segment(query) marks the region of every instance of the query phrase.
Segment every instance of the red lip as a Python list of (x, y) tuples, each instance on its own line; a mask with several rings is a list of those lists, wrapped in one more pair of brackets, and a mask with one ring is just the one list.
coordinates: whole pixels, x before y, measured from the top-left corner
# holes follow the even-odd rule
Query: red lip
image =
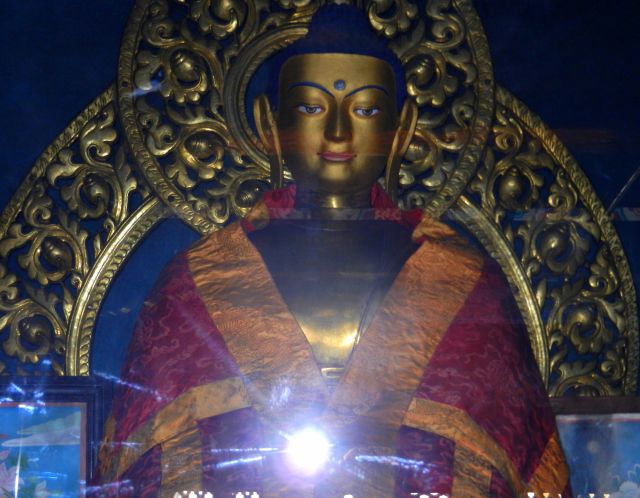
[(318, 154), (325, 160), (332, 162), (342, 162), (350, 160), (357, 156), (356, 154), (349, 152), (337, 152), (325, 151)]

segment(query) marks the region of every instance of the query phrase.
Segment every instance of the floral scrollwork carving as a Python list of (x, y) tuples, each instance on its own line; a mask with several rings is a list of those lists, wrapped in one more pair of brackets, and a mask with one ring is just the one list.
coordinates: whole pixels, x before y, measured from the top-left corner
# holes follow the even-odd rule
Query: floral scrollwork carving
[[(41, 289), (27, 288), (28, 297), (20, 299), (16, 276), (8, 272), (4, 265), (0, 264), (0, 326), (0, 330), (9, 329), (2, 342), (2, 349), (6, 355), (17, 358), (22, 364), (35, 364), (44, 360), (46, 369), (50, 369), (58, 374), (62, 374), (64, 368), (63, 357), (66, 336), (65, 321), (59, 316), (56, 306), (60, 302), (58, 297)], [(70, 297), (67, 293), (65, 297), (64, 310), (69, 311)], [(6, 365), (0, 362), (0, 371), (5, 369)], [(24, 366), (17, 373), (27, 370)]]
[(398, 33), (406, 32), (411, 25), (411, 22), (418, 16), (418, 8), (414, 3), (409, 0), (371, 0), (366, 8), (370, 22), (374, 29), (381, 33), (388, 38), (392, 38)]
[(0, 367), (14, 373), (52, 372), (61, 375), (66, 373), (65, 358), (71, 320), (78, 306), (77, 297), (90, 279), (97, 260), (135, 207), (149, 195), (135, 177), (119, 134), (113, 101), (113, 90), (108, 90), (85, 109), (42, 155), (3, 213), (0, 219), (0, 343), (6, 359)]
[(245, 24), (251, 25), (255, 17), (255, 9), (253, 3), (242, 0), (194, 0), (191, 5), (191, 17), (198, 22), (200, 29), (205, 33), (211, 33), (217, 39), (223, 39), (237, 31), (237, 29)]
[[(406, 74), (407, 91), (420, 107), (418, 126), (413, 140), (401, 166), (401, 203), (407, 207), (424, 207), (432, 213), (440, 200), (456, 198), (459, 193), (458, 188), (466, 181), (463, 155), (469, 151), (468, 145), (477, 139), (482, 144), (487, 137), (478, 128), (478, 118), (488, 127), (490, 109), (484, 115), (484, 105), (489, 103), (485, 96), (492, 93), (491, 63), (482, 48), (468, 41), (474, 39), (476, 26), (463, 12), (453, 9), (448, 1), (434, 0), (426, 3), (425, 19), (418, 20), (413, 31), (396, 42), (395, 49), (401, 55)], [(465, 170), (468, 176), (472, 173), (473, 168)], [(474, 63), (473, 51), (478, 62)]]
[(0, 243), (0, 255), (6, 259), (11, 252), (21, 248), (27, 249), (16, 257), (20, 267), (27, 271), (28, 277), (35, 280), (42, 285), (60, 281), (71, 275), (73, 285), (79, 286), (87, 270), (87, 255), (84, 243), (87, 238), (87, 232), (81, 229), (77, 223), (68, 217), (65, 211), (58, 211), (59, 224), (51, 224), (53, 200), (46, 194), (43, 182), (39, 182), (34, 185), (33, 194), (26, 200), (23, 213), (25, 223), (14, 223), (9, 227), (7, 235)]
[(484, 212), (500, 230), (516, 256), (528, 280), (544, 325), (545, 342), (549, 348), (549, 390), (552, 395), (610, 395), (634, 392), (638, 365), (637, 345), (638, 329), (634, 290), (629, 270), (616, 234), (593, 190), (573, 159), (559, 142), (530, 111), (504, 90), (500, 89), (492, 136), (482, 166), (469, 188)]
[[(250, 103), (246, 99), (251, 79), (268, 57), (303, 35), (311, 16), (324, 0), (296, 0), (262, 1), (238, 0), (181, 2), (166, 0), (138, 0), (122, 43), (119, 79), (120, 105), (125, 131), (140, 170), (163, 201), (203, 234), (215, 229), (246, 212), (243, 202), (252, 197), (245, 191), (239, 196), (228, 191), (229, 184), (238, 189), (241, 184), (231, 180), (229, 175), (265, 179), (269, 164), (251, 127)], [(417, 134), (401, 168), (401, 204), (424, 206), (434, 214), (441, 214), (462, 190), (478, 164), (493, 106), (493, 80), (488, 48), (477, 16), (468, 1), (430, 0), (422, 7), (411, 0), (373, 0), (353, 2), (366, 14), (373, 29), (386, 38), (406, 69), (408, 95), (421, 107)]]
[(441, 107), (444, 103), (447, 97), (453, 94), (458, 89), (458, 83), (455, 77), (447, 73), (446, 68), (447, 63), (442, 53), (426, 47), (424, 47), (412, 54), (408, 61), (406, 69), (407, 79), (407, 88), (408, 92), (414, 99), (418, 105), (423, 105), (428, 104), (433, 107)]

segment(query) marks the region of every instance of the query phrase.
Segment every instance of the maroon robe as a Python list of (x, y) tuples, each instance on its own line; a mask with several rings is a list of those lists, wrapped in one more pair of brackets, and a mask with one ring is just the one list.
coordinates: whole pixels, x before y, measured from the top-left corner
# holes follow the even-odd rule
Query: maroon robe
[[(99, 465), (105, 496), (169, 496), (184, 490), (210, 491), (217, 497), (234, 497), (237, 492), (256, 491), (260, 497), (405, 497), (431, 493), (457, 497), (524, 496), (529, 492), (568, 496), (568, 473), (547, 398), (527, 336), (518, 319), (511, 293), (497, 265), (471, 248), (453, 230), (436, 221), (422, 219), (413, 232), (422, 243), (419, 249), (408, 259), (359, 342), (335, 391), (329, 392), (304, 335), (282, 299), (258, 252), (248, 239), (245, 231), (268, 222), (269, 217), (286, 215), (292, 207), (293, 192), (286, 190), (268, 196), (246, 221), (217, 231), (174, 259), (165, 270), (142, 310), (123, 371), (122, 383), (116, 394)], [(323, 430), (335, 447), (326, 469), (314, 476), (296, 474), (286, 462), (286, 436), (305, 426)], [(374, 195), (375, 216), (415, 225), (421, 216), (399, 212)]]

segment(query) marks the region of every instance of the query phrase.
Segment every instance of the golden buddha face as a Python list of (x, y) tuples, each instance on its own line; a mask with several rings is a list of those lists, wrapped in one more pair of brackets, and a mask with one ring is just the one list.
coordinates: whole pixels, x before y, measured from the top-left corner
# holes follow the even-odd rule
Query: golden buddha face
[(368, 191), (384, 170), (391, 147), (398, 119), (395, 93), (395, 77), (389, 64), (379, 59), (362, 55), (342, 54), (310, 54), (292, 57), (282, 67), (279, 86), (279, 106), (276, 119), (284, 162), (290, 170), (300, 190), (332, 194), (347, 194)]
[[(394, 72), (388, 63), (380, 59), (363, 55), (330, 53), (326, 54), (308, 54), (291, 57), (282, 66), (279, 83), (279, 105), (275, 116), (264, 116), (270, 106), (255, 105), (260, 136), (272, 156), (276, 154), (291, 172), (297, 184), (298, 199), (305, 198), (323, 207), (360, 207), (368, 205), (370, 188), (389, 165), (390, 155), (404, 153), (408, 144), (407, 135), (415, 124), (416, 112), (399, 114), (396, 102), (396, 84)], [(401, 126), (408, 113), (411, 124)], [(399, 130), (405, 131), (399, 139)], [(276, 129), (265, 130), (269, 126)]]

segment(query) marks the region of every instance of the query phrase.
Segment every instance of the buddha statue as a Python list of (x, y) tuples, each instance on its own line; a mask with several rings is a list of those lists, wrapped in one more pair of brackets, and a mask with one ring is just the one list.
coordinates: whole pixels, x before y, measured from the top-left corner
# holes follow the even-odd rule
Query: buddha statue
[[(278, 289), (308, 340), (321, 371), (329, 379), (337, 380), (362, 332), (366, 329), (382, 298), (406, 260), (417, 246), (411, 239), (411, 229), (396, 222), (373, 219), (371, 197), (378, 178), (387, 170), (388, 184), (397, 180), (400, 156), (405, 152), (416, 124), (417, 110), (414, 103), (406, 99), (401, 114), (398, 110), (404, 99), (396, 90), (396, 72), (386, 60), (366, 55), (343, 53), (311, 53), (289, 56), (280, 71), (277, 118), (272, 112), (272, 104), (264, 94), (255, 100), (255, 114), (259, 133), (271, 159), (274, 184), (280, 184), (284, 166), (289, 167), (295, 180), (295, 214), (289, 213), (283, 220), (274, 220), (261, 230), (251, 232), (249, 238), (261, 254)], [(390, 61), (392, 56), (383, 52)]]
[[(417, 119), (417, 108), (405, 94), (401, 64), (355, 8), (333, 5), (320, 9), (311, 22), (308, 35), (285, 49), (276, 60), (278, 79), (274, 90), (255, 99), (254, 114), (257, 131), (270, 159), (273, 189), (246, 219), (213, 233), (176, 257), (164, 271), (146, 303), (131, 342), (100, 457), (101, 486), (95, 488), (105, 496), (181, 496), (182, 490), (209, 491), (215, 496), (306, 497), (385, 497), (436, 494), (456, 497), (525, 496), (527, 492), (569, 495), (567, 470), (549, 404), (526, 336), (499, 268), (454, 227), (423, 216), (420, 211), (402, 211), (395, 206), (400, 160), (409, 145)], [(290, 171), (295, 183), (283, 187), (284, 168)]]

